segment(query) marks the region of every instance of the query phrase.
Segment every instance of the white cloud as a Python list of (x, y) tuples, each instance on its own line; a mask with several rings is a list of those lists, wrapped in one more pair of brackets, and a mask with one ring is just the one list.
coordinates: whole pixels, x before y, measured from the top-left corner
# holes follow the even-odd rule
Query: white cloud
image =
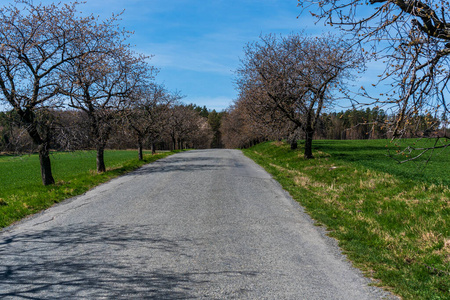
[(193, 45), (193, 44), (184, 42), (176, 43), (150, 43), (146, 45), (145, 51), (147, 55), (154, 55), (151, 60), (151, 64), (152, 64), (159, 68), (170, 68), (200, 72), (205, 72), (231, 76), (238, 61), (237, 55), (223, 55), (217, 48), (217, 44), (210, 44), (206, 41), (200, 39), (197, 44)]

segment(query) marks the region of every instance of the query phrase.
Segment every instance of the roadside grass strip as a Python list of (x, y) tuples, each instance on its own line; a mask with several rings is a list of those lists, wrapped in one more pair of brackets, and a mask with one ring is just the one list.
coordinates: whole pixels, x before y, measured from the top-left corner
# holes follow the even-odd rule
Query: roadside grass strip
[(97, 175), (96, 168), (96, 151), (54, 152), (51, 158), (53, 175), (56, 181), (55, 185), (43, 186), (41, 182), (39, 160), (37, 154), (17, 156), (0, 156), (0, 228), (5, 227), (27, 216), (43, 210), (65, 199), (82, 194), (92, 188), (111, 179), (136, 169), (143, 165), (165, 157), (176, 152), (163, 152), (152, 156), (150, 151), (145, 151), (143, 161), (137, 160), (137, 150), (106, 150), (105, 154), (106, 172)]
[(303, 149), (291, 150), (288, 144), (281, 142), (267, 142), (242, 151), (265, 169), (290, 193), (292, 197), (302, 204), (318, 225), (326, 226), (330, 235), (338, 240), (340, 246), (349, 259), (369, 277), (375, 279), (374, 284), (385, 288), (406, 299), (450, 299), (450, 189), (449, 185), (450, 151), (442, 152), (426, 165), (419, 167), (414, 163), (398, 164), (386, 155), (385, 141), (320, 141), (314, 153), (316, 159), (308, 160), (303, 159)]

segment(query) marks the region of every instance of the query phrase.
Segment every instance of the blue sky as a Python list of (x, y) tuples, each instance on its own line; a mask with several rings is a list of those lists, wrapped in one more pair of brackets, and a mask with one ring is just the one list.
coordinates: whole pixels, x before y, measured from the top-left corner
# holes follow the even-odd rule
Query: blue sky
[[(123, 11), (119, 25), (134, 33), (129, 40), (137, 52), (153, 57), (148, 62), (159, 69), (159, 73), (156, 77), (157, 82), (166, 86), (169, 90), (185, 96), (183, 100), (186, 104), (192, 103), (219, 111), (223, 110), (230, 106), (237, 96), (234, 83), (235, 71), (239, 66), (245, 45), (250, 42), (257, 41), (262, 34), (280, 34), (284, 35), (303, 31), (312, 35), (319, 35), (336, 27), (323, 26), (323, 22), (315, 25), (316, 20), (307, 12), (301, 13), (301, 8), (297, 7), (297, 0), (108, 0), (78, 0), (86, 3), (78, 5), (78, 10), (85, 15), (93, 15), (105, 19)], [(366, 86), (366, 90), (373, 90), (371, 86), (384, 67), (378, 63), (369, 62), (369, 71), (352, 83), (356, 89), (362, 85)], [(36, 4), (50, 4), (61, 0), (31, 0)], [(350, 103), (346, 102), (329, 109), (342, 110), (350, 107)], [(0, 6), (10, 2), (2, 0)], [(74, 1), (62, 0), (62, 4)], [(0, 110), (4, 108), (4, 104), (0, 102)]]
[[(87, 0), (87, 3), (79, 6), (80, 11), (106, 18), (112, 14), (125, 10), (120, 25), (135, 33), (130, 40), (137, 52), (155, 56), (149, 62), (161, 70), (155, 81), (165, 84), (170, 91), (179, 91), (186, 97), (182, 100), (186, 103), (194, 103), (201, 106), (205, 105), (210, 109), (222, 110), (228, 107), (237, 94), (233, 83), (235, 70), (239, 65), (239, 59), (243, 57), (243, 48), (246, 43), (257, 40), (262, 33), (287, 34), (300, 31), (304, 29), (311, 33), (319, 33), (330, 28), (315, 27), (313, 20), (308, 14), (296, 19), (301, 10), (297, 7), (297, 0), (125, 0)], [(53, 1), (43, 0), (44, 4)]]

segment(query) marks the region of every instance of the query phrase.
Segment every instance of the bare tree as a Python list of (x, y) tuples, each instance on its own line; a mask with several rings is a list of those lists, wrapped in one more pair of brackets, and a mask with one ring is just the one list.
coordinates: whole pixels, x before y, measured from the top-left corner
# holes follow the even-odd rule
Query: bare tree
[(54, 179), (51, 171), (51, 163), (49, 155), (49, 147), (52, 131), (46, 119), (38, 117), (48, 115), (45, 111), (62, 105), (61, 98), (56, 97), (60, 91), (57, 84), (58, 73), (68, 63), (94, 50), (97, 42), (91, 40), (91, 46), (81, 53), (73, 50), (73, 45), (79, 43), (89, 35), (99, 29), (94, 18), (90, 17), (82, 17), (76, 14), (76, 2), (72, 4), (33, 5), (33, 1), (25, 0), (15, 0), (13, 3), (0, 8), (0, 86), (2, 93), (0, 100), (6, 102), (16, 111), (28, 133), (38, 149), (40, 161), (42, 182), (46, 185), (54, 183)]
[[(189, 146), (197, 148), (209, 148), (212, 141), (213, 135), (212, 131), (208, 123), (206, 118), (201, 117), (198, 112), (194, 110), (192, 106), (176, 103), (169, 111), (166, 135), (170, 140), (172, 149), (183, 149)], [(198, 142), (202, 140), (201, 144)]]
[(235, 104), (228, 108), (223, 117), (220, 130), (222, 135), (222, 142), (226, 148), (243, 148), (249, 140), (251, 140), (247, 134), (248, 130), (246, 130), (247, 124), (244, 117), (245, 117), (237, 107), (237, 105)]
[(85, 112), (78, 110), (66, 110), (57, 111), (53, 112), (57, 121), (57, 126), (55, 126), (54, 139), (52, 144), (52, 148), (65, 151), (72, 151), (84, 149), (89, 149), (90, 143), (88, 118)]
[[(91, 137), (95, 145), (97, 153), (97, 173), (105, 172), (104, 152), (106, 145), (114, 127), (114, 123), (118, 122), (119, 112), (125, 108), (133, 98), (128, 97), (143, 84), (152, 77), (153, 68), (146, 63), (147, 57), (141, 55), (137, 56), (122, 42), (123, 35), (112, 26), (103, 29), (103, 33), (107, 32), (109, 39), (104, 41), (102, 49), (98, 52), (83, 56), (78, 59), (71, 61), (70, 65), (66, 67), (60, 81), (61, 92), (69, 97), (70, 101), (69, 106), (84, 111), (88, 117)], [(77, 49), (82, 53), (87, 44), (79, 44)]]
[[(449, 94), (448, 83), (450, 79), (450, 22), (450, 5), (448, 1), (440, 0), (368, 0), (353, 0), (349, 1), (335, 0), (299, 0), (299, 5), (316, 17), (329, 25), (338, 27), (349, 34), (354, 41), (354, 46), (364, 50), (368, 54), (378, 61), (382, 61), (385, 66), (383, 73), (379, 75), (379, 80), (375, 80), (372, 85), (377, 85), (387, 83), (391, 89), (379, 95), (370, 95), (362, 88), (362, 94), (376, 100), (377, 104), (395, 110), (397, 116), (392, 124), (392, 130), (394, 137), (401, 137), (414, 119), (420, 114), (428, 114), (433, 118), (439, 117), (446, 120), (450, 108), (446, 100)], [(449, 147), (450, 143), (440, 143), (435, 147)], [(437, 123), (431, 123), (429, 129), (437, 129)], [(431, 150), (425, 147), (424, 151)]]
[(149, 140), (153, 155), (155, 152), (155, 143), (162, 135), (168, 121), (168, 111), (173, 103), (181, 97), (176, 94), (172, 94), (168, 92), (164, 86), (153, 83), (150, 83), (136, 90), (130, 97), (131, 101), (130, 106), (125, 112), (124, 117), (128, 126), (132, 129), (137, 139), (138, 147), (139, 160), (143, 160), (143, 145), (145, 140)]
[(363, 57), (352, 51), (344, 40), (329, 35), (315, 38), (300, 34), (294, 34), (284, 37), (278, 37), (271, 35), (261, 37), (261, 42), (249, 43), (245, 49), (245, 57), (242, 61), (242, 67), (237, 71), (238, 77), (237, 84), (241, 95), (245, 94), (247, 101), (251, 101), (258, 111), (270, 113), (278, 118), (286, 119), (294, 124), (293, 130), (300, 128), (305, 136), (305, 158), (312, 158), (312, 142), (317, 122), (323, 109), (331, 105), (338, 99), (337, 94), (346, 90), (346, 79), (352, 78), (350, 71), (363, 67)]
[[(249, 147), (269, 139), (279, 139), (283, 134), (276, 133), (272, 132), (274, 128), (277, 128), (287, 123), (285, 121), (279, 122), (265, 121), (271, 119), (269, 114), (257, 110), (257, 107), (254, 106), (252, 102), (247, 102), (245, 98), (239, 97), (234, 104), (229, 107), (222, 117), (220, 129), (223, 143), (226, 148), (244, 148)], [(271, 126), (276, 124), (278, 126)]]

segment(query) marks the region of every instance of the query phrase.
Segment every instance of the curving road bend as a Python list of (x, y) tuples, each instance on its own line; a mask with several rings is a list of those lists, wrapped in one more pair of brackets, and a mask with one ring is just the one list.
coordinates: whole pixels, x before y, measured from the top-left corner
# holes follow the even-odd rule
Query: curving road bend
[(367, 285), (371, 282), (350, 266), (332, 239), (328, 238), (266, 172), (237, 150), (197, 150), (174, 155), (104, 184), (80, 196), (69, 200), (27, 220), (8, 228), (0, 233), (0, 298), (9, 299), (359, 299), (383, 299), (391, 296), (379, 289)]

